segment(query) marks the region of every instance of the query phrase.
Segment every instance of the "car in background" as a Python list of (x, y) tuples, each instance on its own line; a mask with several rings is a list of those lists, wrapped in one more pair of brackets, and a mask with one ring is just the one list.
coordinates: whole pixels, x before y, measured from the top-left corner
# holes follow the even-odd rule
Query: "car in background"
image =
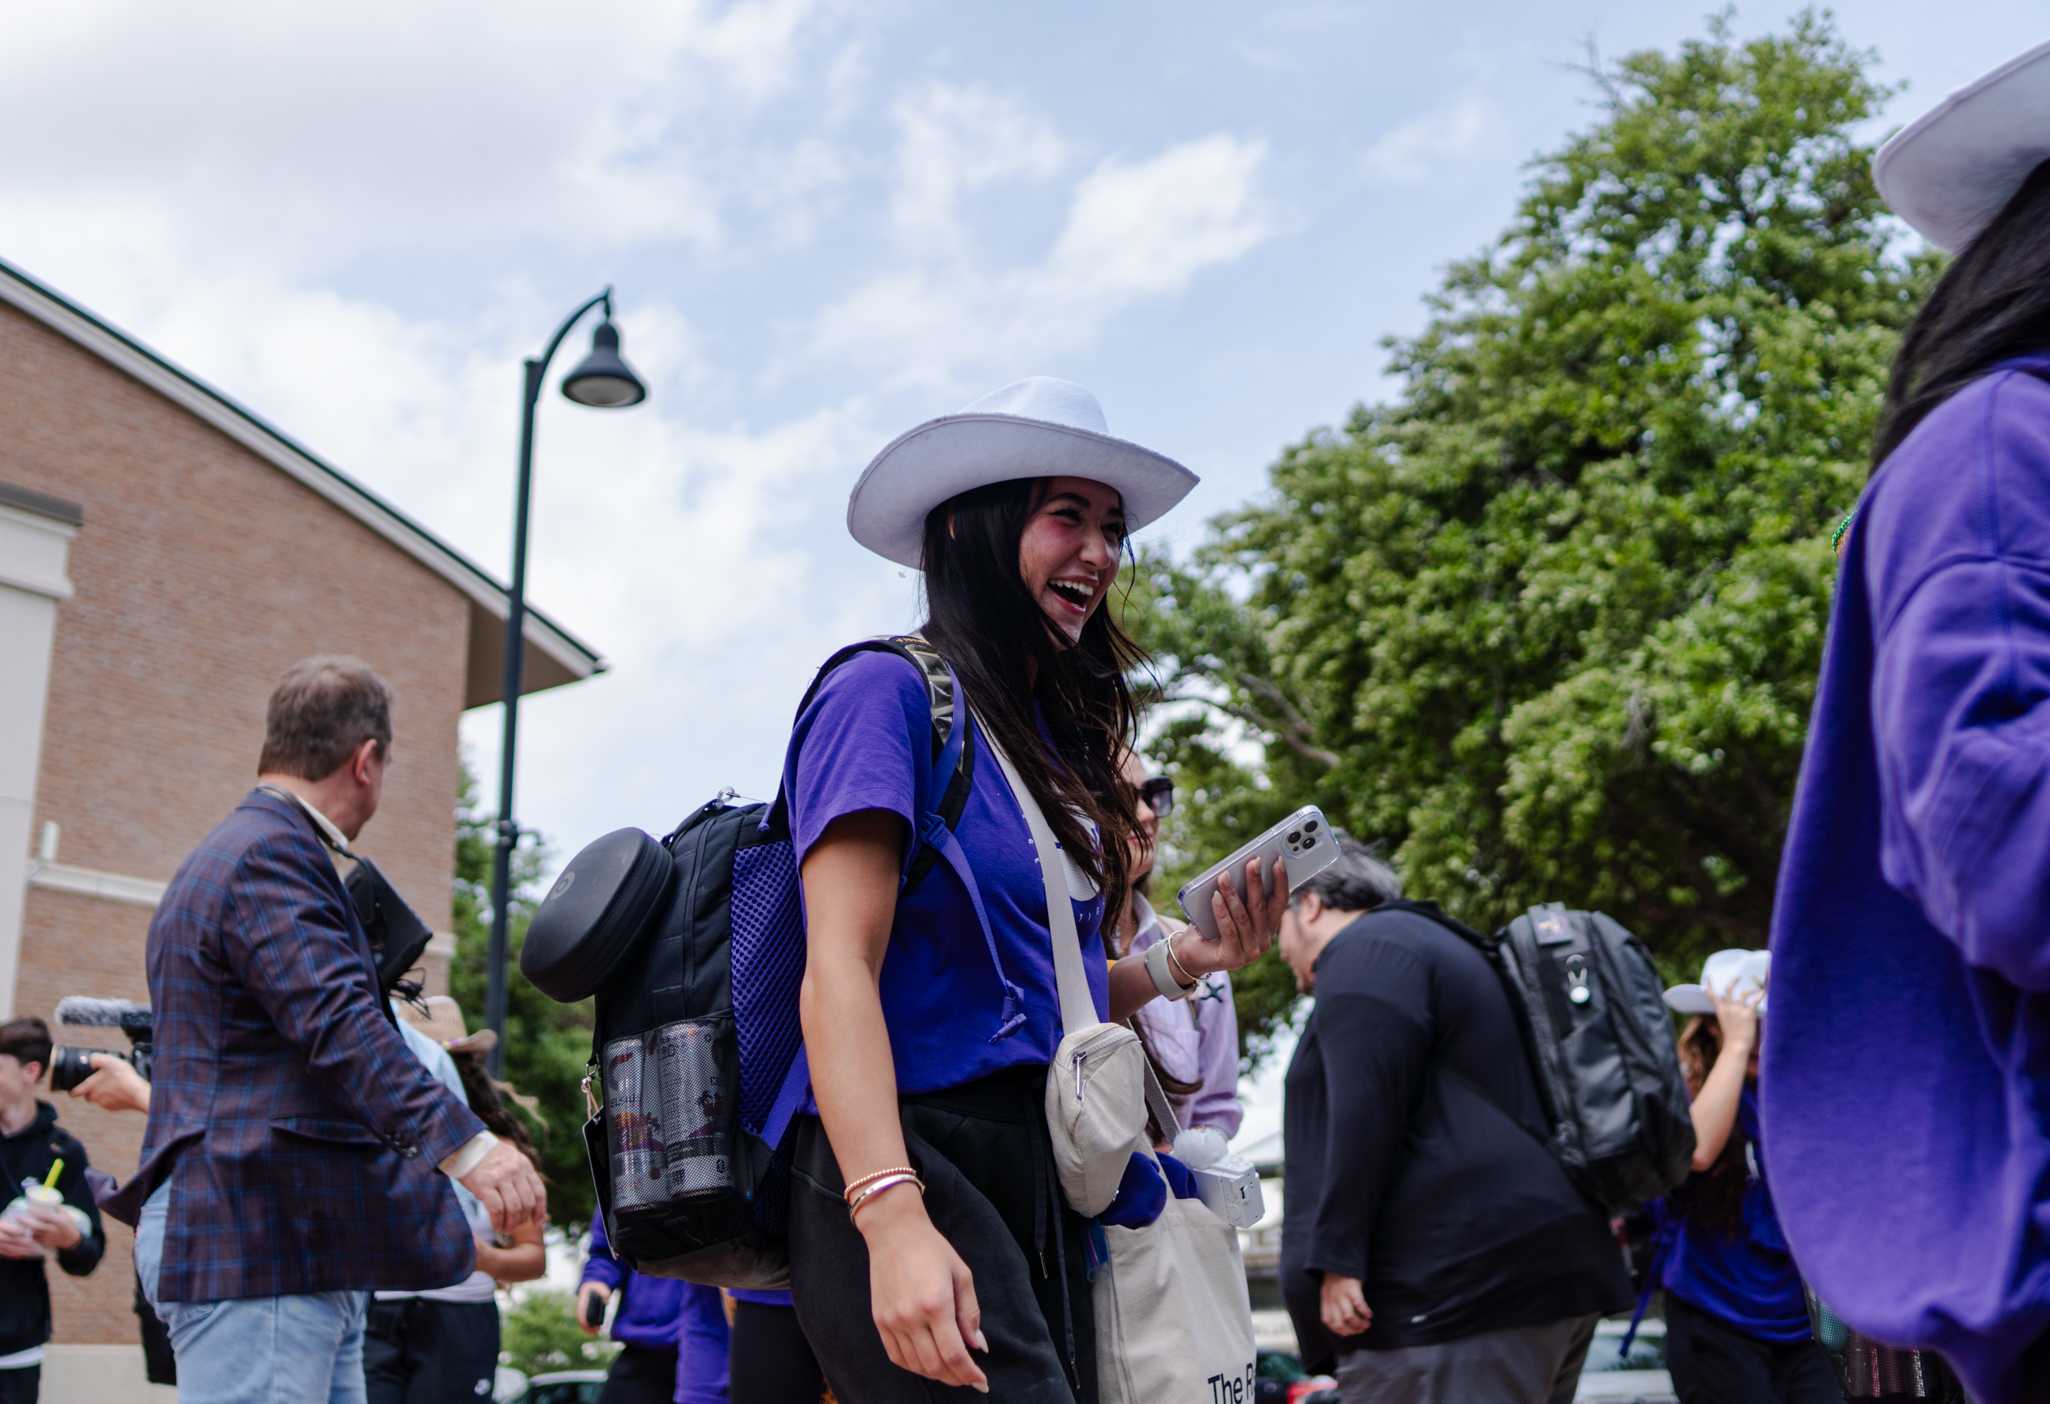
[(537, 1375), (528, 1380), (524, 1392), (513, 1396), (513, 1404), (596, 1404), (607, 1380), (607, 1371), (590, 1369), (574, 1369)]

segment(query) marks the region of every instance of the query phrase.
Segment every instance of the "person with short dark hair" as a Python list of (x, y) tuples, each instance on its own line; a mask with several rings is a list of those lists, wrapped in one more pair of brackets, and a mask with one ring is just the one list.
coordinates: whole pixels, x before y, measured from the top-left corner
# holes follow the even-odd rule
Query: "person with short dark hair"
[[(54, 1107), (36, 1097), (35, 1090), (49, 1068), (53, 1041), (43, 1019), (20, 1016), (0, 1024), (0, 1197), (11, 1202), (0, 1220), (0, 1404), (35, 1404), (39, 1394), (42, 1355), (53, 1329), (45, 1262), (52, 1253), (66, 1274), (83, 1277), (95, 1269), (104, 1253), (105, 1237), (87, 1177), (88, 1163), (83, 1145), (58, 1126)], [(48, 1184), (53, 1167), (58, 1173), (53, 1187), (63, 1202), (46, 1204), (25, 1193), (25, 1187)]]
[(1543, 1108), (1509, 998), (1477, 938), (1429, 903), (1404, 900), (1395, 871), (1359, 842), (1338, 833), (1339, 858), (1295, 893), (1282, 922), (1280, 952), (1315, 1005), (1287, 1071), (1283, 1122), (1290, 1209), (1283, 1222), (1282, 1284), (1306, 1365), (1336, 1371), (1346, 1404), (1395, 1399), (1422, 1404), (1564, 1404), (1572, 1399), (1598, 1316), (1630, 1305), (1629, 1281), (1606, 1219), (1577, 1191), (1548, 1147)]
[(448, 1179), (461, 1180), (504, 1232), (530, 1221), (542, 1208), (541, 1183), (526, 1155), (496, 1137), (408, 1051), (382, 994), (369, 941), (335, 864), (378, 808), (392, 741), (389, 688), (365, 663), (321, 656), (292, 666), (271, 696), (257, 785), (178, 868), (152, 918), (146, 954), (157, 1047), (141, 1166), (108, 1209), (137, 1228), (136, 1262), (145, 1292), (170, 1331), (187, 1404), (234, 1404), (279, 1398), (361, 1404), (367, 1290), (440, 1286), (464, 1277), (475, 1263), (474, 1243)]

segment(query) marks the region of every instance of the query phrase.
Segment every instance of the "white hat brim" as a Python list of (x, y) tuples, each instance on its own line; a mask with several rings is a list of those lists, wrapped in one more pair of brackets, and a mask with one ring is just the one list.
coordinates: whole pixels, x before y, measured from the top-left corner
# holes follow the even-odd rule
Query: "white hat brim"
[(1695, 983), (1677, 985), (1665, 991), (1663, 997), (1666, 1006), (1679, 1013), (1693, 1015), (1710, 1015), (1715, 1013), (1715, 1004), (1705, 987)]
[(1887, 205), (1935, 246), (1956, 253), (1973, 241), (2011, 199), (2036, 167), (2050, 158), (2050, 42), (2016, 58), (1957, 92), (1889, 139), (1873, 159), (1874, 180)]
[(992, 483), (1063, 475), (1100, 482), (1120, 493), (1127, 532), (1138, 532), (1178, 504), (1200, 481), (1191, 470), (1159, 453), (1121, 439), (1043, 420), (979, 412), (946, 416), (926, 422), (898, 437), (873, 458), (850, 494), (846, 525), (857, 542), (886, 558), (915, 569), (921, 565), (925, 521), (932, 509), (961, 493)]

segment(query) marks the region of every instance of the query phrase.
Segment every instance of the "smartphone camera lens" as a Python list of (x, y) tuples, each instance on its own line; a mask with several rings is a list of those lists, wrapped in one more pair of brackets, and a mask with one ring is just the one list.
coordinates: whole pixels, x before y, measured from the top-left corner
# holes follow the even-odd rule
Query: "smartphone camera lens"
[(1292, 845), (1300, 842), (1303, 834), (1299, 831), (1291, 831), (1287, 841)]
[(1312, 819), (1303, 825), (1304, 832), (1314, 832), (1318, 827), (1318, 820)]

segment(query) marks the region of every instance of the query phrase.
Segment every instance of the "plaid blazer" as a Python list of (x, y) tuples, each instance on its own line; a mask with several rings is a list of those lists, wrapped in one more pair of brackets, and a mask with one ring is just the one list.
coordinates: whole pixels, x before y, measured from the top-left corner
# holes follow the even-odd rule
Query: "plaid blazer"
[(107, 1207), (131, 1226), (148, 1196), (168, 1178), (170, 1195), (158, 1290), (162, 1300), (192, 1302), (341, 1290), (430, 1288), (458, 1282), (474, 1267), (474, 1243), (448, 1180), (434, 1167), (484, 1128), (475, 1116), (414, 1057), (384, 1012), (367, 938), (310, 817), (295, 804), (258, 789), (209, 834), (175, 874), (150, 924), (146, 960), (156, 1028), (151, 1105), (139, 1172)]

